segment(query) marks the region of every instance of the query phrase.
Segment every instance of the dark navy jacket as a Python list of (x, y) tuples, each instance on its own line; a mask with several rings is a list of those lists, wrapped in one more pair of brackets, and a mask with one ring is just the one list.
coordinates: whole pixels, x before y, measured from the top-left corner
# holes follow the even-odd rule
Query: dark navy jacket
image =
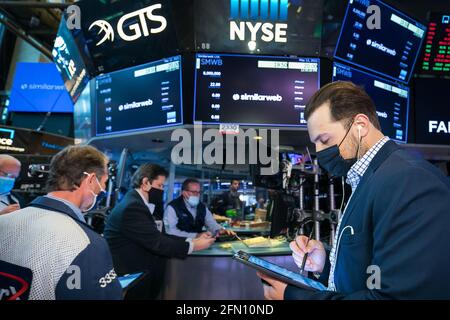
[[(335, 281), (337, 292), (315, 292), (288, 286), (285, 292), (285, 299), (450, 299), (450, 256), (449, 252), (450, 236), (450, 183), (439, 170), (426, 161), (415, 157), (399, 147), (393, 141), (388, 141), (375, 156), (354, 193), (341, 223), (342, 232), (335, 271)], [(374, 268), (369, 266), (379, 266), (381, 284), (380, 289), (369, 289), (368, 283), (374, 285), (373, 278), (368, 279), (373, 273)], [(328, 258), (320, 281), (327, 285), (330, 266)], [(347, 226), (353, 227), (353, 236), (350, 228), (343, 229)]]
[(172, 201), (168, 204), (174, 209), (178, 219), (177, 227), (179, 230), (191, 233), (201, 233), (205, 224), (206, 208), (204, 204), (200, 202), (197, 206), (197, 213), (195, 219), (189, 211), (186, 206), (183, 196), (180, 196)]
[(189, 250), (189, 245), (185, 238), (168, 235), (158, 230), (155, 220), (139, 194), (136, 190), (132, 189), (125, 196), (120, 203), (115, 206), (107, 220), (104, 232), (104, 236), (108, 243), (111, 250), (115, 269), (119, 275), (151, 270), (154, 274), (156, 269), (160, 269), (166, 258), (185, 258)]

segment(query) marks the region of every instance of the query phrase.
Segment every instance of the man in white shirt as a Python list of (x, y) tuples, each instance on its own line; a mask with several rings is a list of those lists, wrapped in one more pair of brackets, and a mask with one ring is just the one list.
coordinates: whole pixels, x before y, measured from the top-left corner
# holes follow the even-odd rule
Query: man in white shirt
[(190, 238), (195, 238), (203, 232), (205, 226), (208, 232), (215, 236), (221, 234), (234, 235), (233, 231), (225, 229), (215, 221), (209, 209), (204, 204), (200, 202), (200, 197), (201, 191), (200, 182), (196, 179), (191, 179), (189, 178), (184, 181), (182, 185), (182, 195), (168, 204), (164, 214), (164, 222), (167, 234)]

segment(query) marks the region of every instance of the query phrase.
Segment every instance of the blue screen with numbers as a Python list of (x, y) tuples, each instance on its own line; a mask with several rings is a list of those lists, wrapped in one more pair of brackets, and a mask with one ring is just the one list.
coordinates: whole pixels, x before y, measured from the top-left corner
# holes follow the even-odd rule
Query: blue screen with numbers
[(405, 14), (378, 0), (350, 0), (344, 20), (335, 54), (335, 58), (398, 81), (409, 82), (426, 32), (426, 26), (416, 21)]

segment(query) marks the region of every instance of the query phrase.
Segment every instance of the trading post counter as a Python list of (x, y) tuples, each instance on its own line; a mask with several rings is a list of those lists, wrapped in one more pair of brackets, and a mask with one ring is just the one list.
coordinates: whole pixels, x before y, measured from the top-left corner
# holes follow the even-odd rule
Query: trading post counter
[(244, 243), (237, 241), (213, 244), (209, 249), (193, 253), (184, 260), (172, 259), (167, 263), (165, 284), (162, 299), (193, 300), (234, 300), (238, 299), (259, 300), (264, 299), (262, 281), (256, 276), (256, 270), (232, 259), (233, 253), (242, 250), (249, 254), (261, 257), (269, 261), (292, 271), (299, 271), (293, 260), (288, 242), (281, 240), (273, 240), (270, 247), (249, 248)]

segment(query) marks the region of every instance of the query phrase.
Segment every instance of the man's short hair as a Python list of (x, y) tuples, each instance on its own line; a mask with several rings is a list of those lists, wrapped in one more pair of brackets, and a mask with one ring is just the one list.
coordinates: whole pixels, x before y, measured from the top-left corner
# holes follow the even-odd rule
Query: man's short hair
[(140, 188), (142, 184), (143, 179), (146, 178), (148, 179), (150, 183), (151, 183), (160, 176), (168, 177), (168, 172), (162, 167), (156, 164), (148, 163), (145, 164), (141, 165), (132, 176), (131, 181), (132, 188)]
[(190, 184), (199, 184), (200, 186), (200, 181), (197, 179), (193, 178), (189, 178), (185, 180), (184, 181), (182, 184), (182, 191), (184, 191), (188, 190)]
[(19, 167), (21, 166), (21, 165), (20, 161), (16, 158), (10, 155), (5, 154), (1, 154), (0, 157), (0, 168), (5, 162), (14, 163)]
[(91, 173), (95, 173), (99, 180), (106, 174), (105, 168), (109, 159), (102, 152), (91, 146), (69, 146), (57, 153), (52, 159), (50, 164), (49, 175), (47, 182), (47, 192), (58, 191), (73, 191), (80, 186), (82, 181), (86, 176), (83, 172)]
[(373, 101), (363, 88), (356, 85), (350, 82), (338, 81), (326, 85), (314, 94), (307, 104), (305, 111), (305, 119), (308, 120), (313, 113), (321, 106), (326, 103), (329, 103), (331, 116), (334, 121), (349, 120), (343, 125), (348, 128), (349, 128), (354, 117), (359, 114), (365, 114), (373, 125), (379, 130), (381, 130), (381, 128), (376, 111), (375, 105)]
[(235, 183), (235, 181), (239, 183), (240, 183), (240, 180), (236, 178), (234, 178), (230, 180), (230, 182), (232, 185), (234, 181)]

